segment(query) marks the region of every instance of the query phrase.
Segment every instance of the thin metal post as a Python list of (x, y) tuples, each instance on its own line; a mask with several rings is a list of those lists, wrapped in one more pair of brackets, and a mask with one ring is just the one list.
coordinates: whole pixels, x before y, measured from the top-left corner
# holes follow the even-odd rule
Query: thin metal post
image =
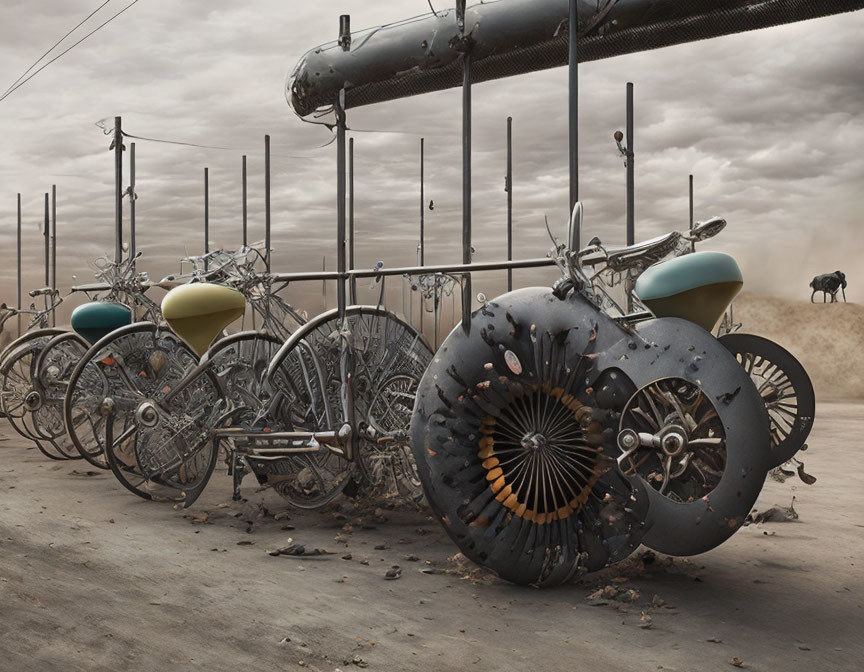
[(129, 252), (130, 256), (133, 260), (133, 265), (135, 264), (134, 260), (136, 255), (136, 219), (135, 214), (136, 210), (136, 193), (135, 189), (136, 183), (136, 171), (135, 144), (133, 141), (130, 145), (130, 173), (129, 200), (130, 206), (129, 210), (130, 214), (130, 233)]
[(243, 154), (242, 159), (242, 243), (244, 247), (247, 246), (247, 226), (248, 222), (247, 197), (247, 156)]
[[(21, 195), (19, 192), (17, 195), (17, 307), (20, 311), (22, 307), (22, 214)], [(21, 336), (21, 316), (19, 312), (17, 319), (18, 336)]]
[(635, 161), (634, 144), (634, 90), (633, 83), (627, 83), (626, 90), (626, 142), (627, 174), (627, 218), (626, 241), (627, 246), (635, 244), (635, 178), (634, 165)]
[(337, 304), (340, 320), (344, 319), (346, 304), (346, 284), (344, 278), (340, 276), (346, 272), (346, 141), (346, 123), (344, 105), (344, 88), (340, 93), (334, 108), (336, 113), (337, 179), (337, 271), (340, 275), (337, 285)]
[(44, 247), (44, 287), (50, 287), (50, 262), (49, 258), (50, 252), (50, 216), (49, 193), (44, 193), (44, 225), (43, 229)]
[[(578, 134), (578, 6), (578, 0), (569, 0), (569, 59), (568, 72), (569, 154), (570, 196), (570, 213), (579, 199), (579, 172), (578, 153), (579, 149)], [(580, 237), (581, 232), (575, 232), (573, 240), (576, 244), (576, 250), (581, 246)]]
[[(689, 176), (689, 229), (692, 233), (694, 226), (694, 177), (691, 173)], [(695, 242), (691, 240), (690, 249), (691, 253), (695, 251)]]
[[(472, 193), (471, 174), (471, 121), (472, 117), (471, 108), (472, 101), (471, 94), (471, 69), (470, 42), (464, 41), (463, 45), (462, 124), (462, 151), (463, 157), (462, 172), (463, 192), (462, 205), (463, 213), (462, 232), (463, 264), (471, 263), (472, 258), (471, 197)], [(470, 328), (471, 302), (471, 276), (470, 272), (465, 275), (462, 298), (462, 328), (467, 332)], [(463, 41), (466, 40), (464, 33), (465, 25), (465, 0), (457, 0), (457, 20)]]
[[(512, 245), (513, 241), (512, 220), (512, 209), (513, 205), (512, 198), (512, 117), (507, 117), (507, 152), (506, 165), (505, 188), (507, 195), (507, 261), (512, 260)], [(508, 268), (507, 273), (507, 292), (512, 291), (512, 268)]]
[[(323, 278), (322, 283), (322, 288), (324, 307), (324, 311), (326, 311), (328, 302), (327, 299), (327, 280)], [(322, 258), (322, 273), (326, 271), (326, 254)]]
[[(205, 256), (209, 251), (209, 168), (205, 167), (204, 170), (204, 250)], [(209, 260), (205, 258), (204, 267), (205, 271), (209, 270)]]
[(420, 142), (420, 230), (419, 253), (419, 266), (425, 265), (425, 172), (425, 139), (421, 137)]
[[(348, 159), (348, 270), (354, 270), (355, 266), (355, 245), (354, 210), (354, 138), (349, 138)], [(353, 277), (350, 281), (350, 303), (355, 306), (357, 302), (357, 279)]]
[[(57, 194), (56, 185), (52, 185), (51, 210), (51, 230), (50, 234), (51, 266), (51, 281), (50, 285), (52, 289), (56, 290), (57, 286), (56, 267), (56, 242), (57, 220), (56, 222), (57, 208), (56, 200)], [(52, 327), (56, 325), (56, 311), (52, 311)]]
[[(421, 137), (420, 142), (420, 238), (418, 248), (418, 266), (425, 266), (425, 139)], [(421, 290), (420, 295), (420, 311), (419, 320), (420, 332), (423, 333), (424, 317), (424, 300)]]
[(269, 273), (271, 269), (271, 190), (270, 153), (270, 137), (269, 134), (265, 136), (265, 261), (266, 271)]
[(123, 148), (122, 139), (121, 116), (116, 116), (115, 120), (114, 139), (113, 144), (115, 163), (115, 263), (119, 264), (122, 260), (123, 255), (122, 244), (123, 235), (122, 226), (122, 198), (123, 194), (122, 177), (122, 154)]

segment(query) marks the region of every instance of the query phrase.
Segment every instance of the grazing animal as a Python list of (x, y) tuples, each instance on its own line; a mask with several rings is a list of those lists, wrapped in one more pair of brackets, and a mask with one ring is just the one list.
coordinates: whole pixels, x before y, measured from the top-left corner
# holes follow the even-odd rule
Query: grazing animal
[(809, 285), (813, 290), (811, 294), (811, 302), (815, 303), (814, 297), (817, 292), (821, 291), (823, 294), (823, 303), (827, 301), (827, 296), (830, 295), (832, 303), (837, 301), (837, 295), (838, 291), (842, 291), (843, 301), (846, 302), (845, 291), (847, 283), (845, 274), (838, 270), (833, 273), (815, 276)]

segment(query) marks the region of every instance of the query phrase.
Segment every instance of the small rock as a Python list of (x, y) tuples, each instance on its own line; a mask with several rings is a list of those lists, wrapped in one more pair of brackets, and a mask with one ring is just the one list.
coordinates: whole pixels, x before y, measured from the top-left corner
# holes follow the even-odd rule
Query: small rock
[(401, 578), (402, 572), (401, 568), (397, 565), (393, 565), (390, 569), (388, 569), (384, 576), (385, 580), (396, 580)]

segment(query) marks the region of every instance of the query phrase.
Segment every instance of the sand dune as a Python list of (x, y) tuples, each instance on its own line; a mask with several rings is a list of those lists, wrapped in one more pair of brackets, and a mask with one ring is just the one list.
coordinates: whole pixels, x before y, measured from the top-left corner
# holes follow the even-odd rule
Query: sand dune
[(812, 304), (808, 301), (797, 301), (759, 294), (743, 292), (734, 303), (734, 316), (736, 321), (743, 322), (742, 332), (757, 334), (773, 340), (787, 349), (799, 359), (811, 376), (818, 401), (864, 399), (864, 305), (852, 303)]

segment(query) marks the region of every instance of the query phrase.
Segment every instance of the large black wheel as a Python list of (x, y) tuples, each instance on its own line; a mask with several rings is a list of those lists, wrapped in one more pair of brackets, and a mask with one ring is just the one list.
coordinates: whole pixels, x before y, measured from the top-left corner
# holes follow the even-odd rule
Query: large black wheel
[(641, 479), (622, 476), (613, 459), (618, 417), (616, 411), (632, 391), (627, 377), (610, 371), (605, 382), (595, 386), (597, 352), (623, 338), (626, 333), (579, 296), (562, 303), (548, 290), (533, 288), (510, 293), (486, 304), (472, 316), (470, 332), (457, 325), (441, 346), (421, 381), (412, 419), (412, 448), (427, 500), (453, 541), (467, 557), (515, 583), (545, 586), (560, 584), (583, 572), (597, 570), (630, 554), (642, 538), (648, 503)]
[(733, 333), (722, 336), (718, 339), (736, 358), (750, 376), (756, 386), (768, 413), (770, 423), (772, 468), (791, 460), (804, 445), (812, 428), (815, 414), (815, 396), (811, 381), (805, 369), (793, 355), (779, 345), (765, 338), (750, 334)]

